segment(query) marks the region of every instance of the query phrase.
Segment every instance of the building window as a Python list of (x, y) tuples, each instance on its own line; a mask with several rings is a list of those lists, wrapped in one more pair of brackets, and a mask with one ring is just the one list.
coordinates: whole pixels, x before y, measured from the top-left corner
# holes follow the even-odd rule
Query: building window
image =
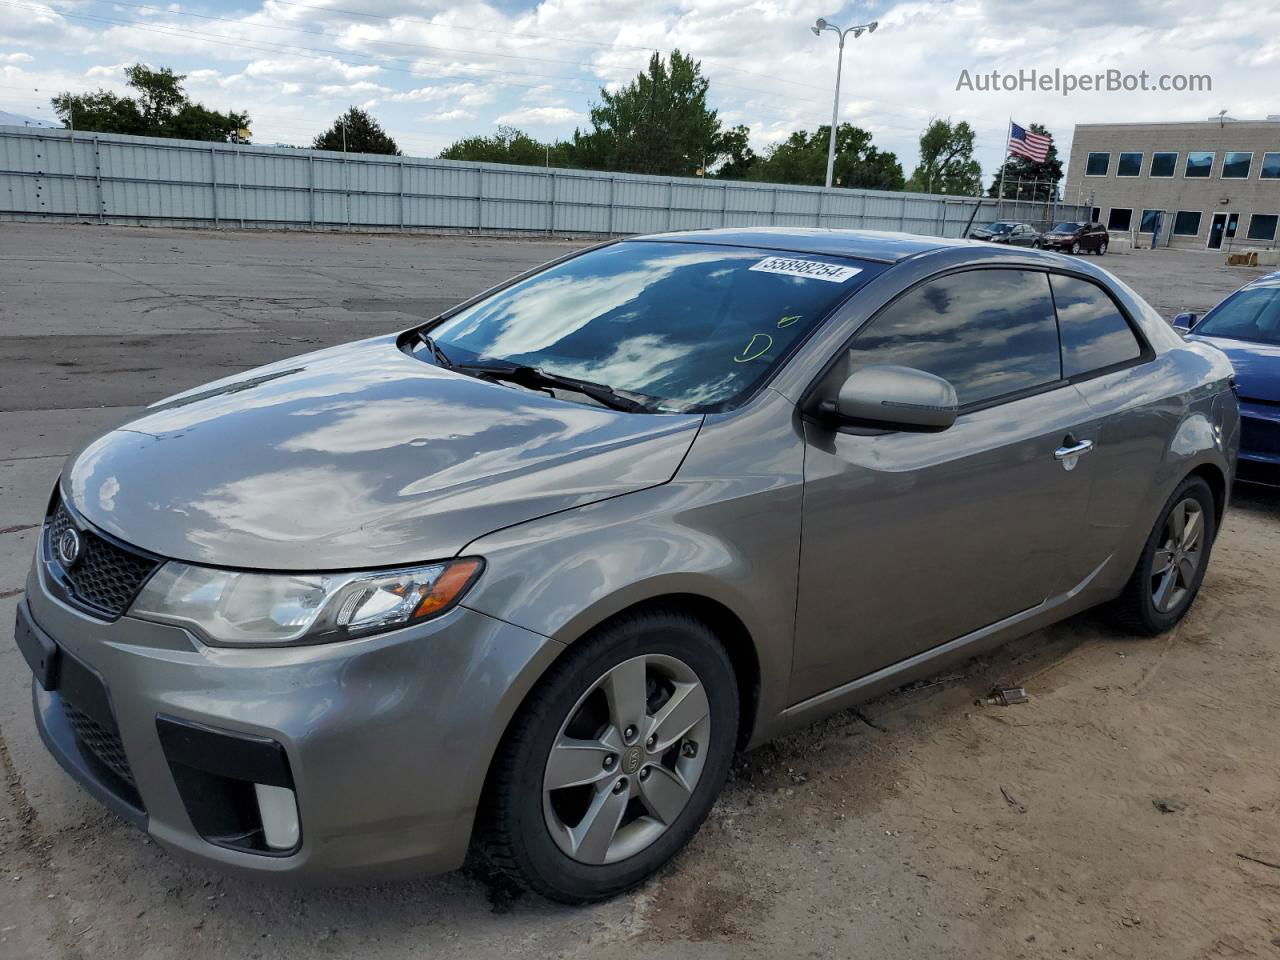
[(1116, 177), (1140, 177), (1143, 156), (1142, 152), (1123, 152), (1119, 154)]
[(1100, 221), (1101, 213), (1101, 208), (1097, 207), (1093, 207), (1091, 210), (1090, 221), (1096, 223)]
[(1173, 228), (1173, 234), (1179, 236), (1198, 236), (1202, 213), (1190, 211), (1177, 211)]
[(1275, 214), (1252, 214), (1246, 239), (1270, 242), (1275, 239), (1279, 217)]
[(1132, 212), (1132, 208), (1111, 208), (1107, 225), (1107, 229), (1121, 232), (1125, 232), (1129, 231), (1131, 226)]
[(1215, 152), (1194, 151), (1187, 154), (1184, 176), (1188, 178), (1206, 178), (1210, 177), (1215, 156)]
[(1149, 176), (1155, 178), (1172, 178), (1175, 174), (1178, 152), (1153, 152)]
[(1144, 209), (1141, 214), (1140, 228), (1139, 229), (1141, 233), (1152, 233), (1156, 228), (1156, 223), (1161, 211), (1156, 209)]
[(1108, 172), (1110, 154), (1107, 152), (1092, 152), (1088, 154), (1086, 165), (1086, 176), (1106, 176)]
[(1260, 175), (1260, 179), (1280, 179), (1280, 152), (1274, 152), (1270, 153), (1264, 153)]
[(1221, 175), (1223, 179), (1248, 179), (1253, 155), (1252, 152), (1227, 152), (1224, 157), (1224, 161)]

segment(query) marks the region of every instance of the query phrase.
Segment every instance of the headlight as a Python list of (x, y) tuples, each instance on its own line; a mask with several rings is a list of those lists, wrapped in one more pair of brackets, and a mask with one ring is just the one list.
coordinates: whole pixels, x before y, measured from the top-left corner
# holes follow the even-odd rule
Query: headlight
[(271, 574), (222, 570), (169, 561), (149, 580), (130, 608), (129, 616), (187, 627), (212, 644), (273, 646), (330, 642), (363, 636), (425, 620), (451, 609), (478, 577), (484, 562), (478, 558), (464, 558), (429, 565), (388, 571), (329, 574)]

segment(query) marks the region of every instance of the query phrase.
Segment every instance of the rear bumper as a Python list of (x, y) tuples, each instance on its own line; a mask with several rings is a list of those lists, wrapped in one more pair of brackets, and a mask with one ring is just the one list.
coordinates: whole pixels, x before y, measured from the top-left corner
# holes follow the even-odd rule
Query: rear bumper
[[(184, 630), (125, 618), (109, 624), (84, 615), (48, 593), (34, 569), (18, 614), (59, 648), (61, 668), (50, 691), (33, 679), (33, 704), (40, 735), (58, 763), (92, 795), (175, 853), (234, 871), (318, 883), (345, 883), (452, 870), (463, 863), (488, 765), (510, 718), (561, 646), (544, 637), (462, 607), (424, 625), (363, 640), (309, 647), (250, 650), (214, 649), (201, 645)], [(198, 808), (199, 801), (224, 790), (250, 799), (256, 782), (291, 785), (301, 826), (300, 841), (289, 851), (229, 847), (223, 834), (208, 825), (228, 812)], [(220, 747), (195, 751), (174, 740), (173, 723)], [(101, 683), (101, 698), (88, 729), (82, 712), (94, 677)], [(82, 670), (91, 678), (80, 688), (74, 679)]]

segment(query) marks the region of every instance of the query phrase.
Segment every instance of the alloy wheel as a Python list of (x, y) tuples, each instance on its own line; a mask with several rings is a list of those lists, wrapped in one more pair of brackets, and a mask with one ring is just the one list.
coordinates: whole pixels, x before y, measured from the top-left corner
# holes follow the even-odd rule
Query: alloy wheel
[(1080, 244), (1077, 242), (1073, 242), (1070, 248), (1070, 252), (1074, 255), (1078, 255), (1081, 250)]
[(1205, 525), (1202, 506), (1195, 498), (1188, 497), (1178, 502), (1167, 516), (1159, 545), (1153, 555), (1151, 574), (1152, 603), (1158, 612), (1167, 613), (1181, 603), (1193, 586), (1203, 555)]
[(1109, 246), (1105, 240), (1100, 245), (1098, 251), (1098, 255), (1105, 255)]
[(613, 863), (641, 852), (663, 835), (684, 810), (702, 774), (710, 738), (710, 705), (702, 682), (689, 666), (673, 656), (649, 654), (622, 661), (596, 680), (571, 709), (552, 746), (543, 775), (542, 806), (546, 826), (560, 850), (578, 862), (595, 865)]

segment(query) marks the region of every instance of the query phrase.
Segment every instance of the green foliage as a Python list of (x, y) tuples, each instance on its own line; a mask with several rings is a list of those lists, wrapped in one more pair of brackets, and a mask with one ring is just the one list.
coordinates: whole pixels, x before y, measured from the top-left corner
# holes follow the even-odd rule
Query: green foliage
[(758, 158), (749, 144), (750, 129), (743, 124), (722, 133), (720, 141), (720, 153), (724, 160), (715, 173), (717, 177), (725, 179), (747, 179)]
[(249, 114), (241, 112), (220, 113), (193, 102), (186, 95), (181, 84), (186, 75), (178, 75), (168, 68), (153, 70), (139, 63), (124, 69), (128, 85), (138, 92), (136, 97), (123, 97), (106, 90), (83, 94), (64, 92), (52, 98), (52, 105), (63, 124), (79, 130), (159, 137), (172, 137), (209, 141), (238, 143), (249, 142), (239, 134), (249, 125)]
[[(833, 185), (842, 187), (893, 190), (903, 190), (905, 180), (901, 166), (893, 152), (881, 151), (871, 143), (871, 133), (848, 123), (842, 123), (837, 129)], [(812, 132), (798, 131), (772, 148), (751, 167), (750, 178), (755, 181), (824, 186), (830, 133), (830, 125), (822, 125)]]
[[(1025, 157), (1014, 155), (1008, 157), (1004, 166), (1005, 176), (1004, 196), (1009, 199), (1048, 201), (1056, 198), (1058, 185), (1063, 178), (1063, 167), (1056, 150), (1056, 142), (1050, 145), (1045, 163), (1038, 164)], [(988, 196), (997, 197), (1001, 176), (998, 168), (988, 190)], [(1048, 131), (1043, 125), (1032, 123), (1028, 129), (1037, 133), (1047, 135)]]
[(601, 89), (601, 102), (593, 105), (590, 112), (593, 129), (588, 133), (575, 131), (573, 147), (576, 158), (590, 168), (638, 173), (689, 176), (716, 163), (723, 149), (718, 113), (707, 108), (708, 80), (702, 75), (700, 63), (674, 49), (667, 63), (657, 52), (652, 56), (646, 72), (640, 74), (629, 84), (615, 93)]
[(508, 126), (499, 126), (494, 136), (472, 136), (455, 142), (441, 152), (439, 156), (444, 159), (542, 166), (570, 167), (573, 144), (561, 141), (550, 143), (539, 142), (521, 130)]
[(356, 106), (352, 106), (337, 118), (329, 129), (315, 138), (312, 145), (314, 149), (400, 156), (401, 152), (396, 143), (367, 112)]
[(908, 190), (944, 194), (974, 196), (981, 190), (981, 167), (973, 157), (975, 133), (969, 124), (963, 120), (953, 125), (949, 119), (932, 119), (920, 137), (920, 161), (908, 183)]

